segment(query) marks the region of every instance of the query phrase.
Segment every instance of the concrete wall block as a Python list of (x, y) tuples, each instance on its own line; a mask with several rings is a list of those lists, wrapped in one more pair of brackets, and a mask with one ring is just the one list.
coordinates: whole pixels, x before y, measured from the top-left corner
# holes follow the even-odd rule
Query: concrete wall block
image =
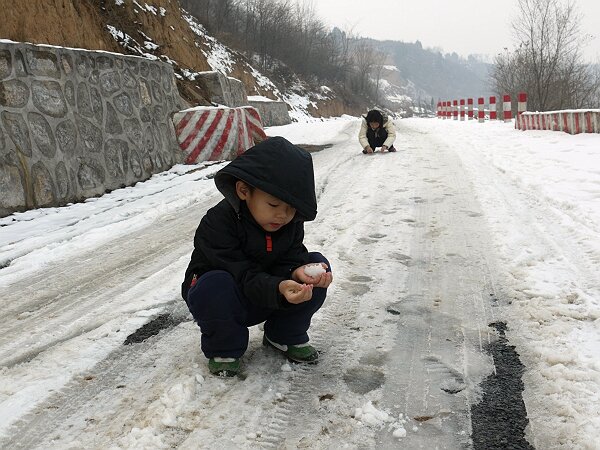
[(253, 107), (258, 110), (262, 122), (264, 126), (276, 126), (291, 124), (291, 118), (290, 118), (286, 103), (281, 101), (273, 101), (269, 102), (265, 101), (251, 101), (248, 103)]
[(178, 112), (173, 115), (173, 121), (178, 142), (185, 157), (185, 164), (194, 164), (209, 160), (224, 160), (233, 159), (250, 147), (266, 138), (258, 112), (253, 108), (248, 106), (239, 108), (215, 107), (198, 107)]
[(138, 182), (183, 160), (170, 117), (184, 103), (178, 94), (172, 68), (166, 63), (121, 55), (19, 43), (0, 42), (0, 186), (3, 195), (0, 199), (0, 217), (14, 212), (41, 206), (56, 206), (102, 194), (106, 191)]
[(243, 84), (241, 81), (231, 77), (227, 77), (219, 72), (214, 71), (199, 73), (199, 78), (203, 80), (211, 96), (211, 102), (231, 107), (238, 107), (247, 105), (247, 95)]
[(227, 77), (227, 87), (229, 92), (230, 100), (229, 100), (231, 104), (227, 106), (238, 107), (248, 105), (248, 101), (246, 92), (243, 83), (239, 80), (231, 77)]

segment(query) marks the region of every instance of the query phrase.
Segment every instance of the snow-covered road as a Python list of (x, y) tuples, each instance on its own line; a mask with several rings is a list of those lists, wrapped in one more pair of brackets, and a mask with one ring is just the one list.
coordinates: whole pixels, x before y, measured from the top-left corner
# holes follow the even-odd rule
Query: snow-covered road
[[(191, 249), (193, 234), (203, 213), (220, 199), (211, 177), (223, 164), (177, 167), (146, 182), (70, 207), (32, 211), (0, 219), (0, 306), (2, 310), (0, 348), (0, 448), (364, 448), (466, 448), (481, 441), (482, 413), (473, 408), (483, 397), (482, 383), (496, 374), (491, 347), (503, 337), (491, 323), (508, 322), (508, 336), (525, 363), (525, 404), (530, 421), (526, 438), (538, 448), (593, 448), (600, 435), (597, 407), (600, 378), (598, 347), (600, 228), (598, 158), (591, 149), (600, 147), (600, 137), (518, 132), (504, 124), (451, 123), (434, 120), (401, 120), (396, 154), (361, 155), (357, 145), (358, 120), (345, 119), (269, 128), (268, 135), (283, 135), (296, 144), (332, 145), (314, 154), (319, 212), (316, 221), (306, 224), (307, 248), (327, 255), (336, 276), (323, 309), (315, 316), (310, 332), (312, 342), (323, 352), (317, 367), (294, 366), (261, 345), (261, 329), (254, 327), (240, 379), (224, 380), (210, 376), (199, 348), (199, 333), (178, 292)], [(559, 169), (550, 170), (561, 154), (566, 156)], [(516, 444), (524, 443), (518, 429), (512, 429)], [(537, 180), (538, 171), (551, 183)]]

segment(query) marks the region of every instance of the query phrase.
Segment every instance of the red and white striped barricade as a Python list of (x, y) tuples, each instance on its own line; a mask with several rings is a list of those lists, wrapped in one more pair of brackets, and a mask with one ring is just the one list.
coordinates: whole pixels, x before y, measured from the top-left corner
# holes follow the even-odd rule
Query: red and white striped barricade
[(598, 126), (598, 119), (600, 115), (600, 111), (593, 111), (577, 110), (579, 111), (574, 111), (574, 115), (575, 123), (574, 122), (575, 133), (599, 133)]
[(584, 114), (585, 132), (588, 133), (600, 133), (600, 111), (586, 111)]
[(558, 115), (563, 117), (562, 118), (562, 126), (561, 131), (572, 134), (572, 114), (567, 112), (563, 112)]
[(484, 98), (479, 96), (478, 101), (478, 122), (480, 123), (484, 123), (485, 119), (485, 111)]
[(580, 134), (582, 129), (582, 124), (580, 120), (580, 113), (578, 112), (573, 112), (571, 113), (572, 123), (572, 133), (570, 134)]
[(562, 111), (542, 112), (523, 112), (519, 121), (519, 129), (524, 130), (535, 130), (562, 131), (570, 134), (589, 133), (600, 133), (600, 110), (566, 110)]
[(442, 115), (441, 110), (441, 104), (439, 101), (437, 104), (437, 110), (436, 108), (437, 113), (437, 115), (436, 113), (438, 119), (441, 118)]
[[(515, 123), (515, 128), (523, 130), (527, 128), (522, 124), (522, 119), (521, 117), (522, 113), (526, 111), (527, 107), (527, 95), (523, 92), (519, 92), (518, 95), (517, 111), (517, 115)], [(538, 123), (538, 128), (536, 129), (541, 129), (541, 127)]]
[(518, 95), (518, 103), (517, 107), (518, 111), (517, 111), (519, 115), (525, 111), (527, 110), (527, 94), (523, 92), (519, 92)]
[(503, 116), (504, 122), (509, 122), (512, 120), (511, 99), (510, 95), (508, 94), (504, 94), (503, 99)]
[(460, 99), (460, 121), (464, 121), (465, 119), (465, 101), (464, 99)]
[(458, 120), (458, 102), (457, 100), (453, 100), (453, 120)]
[(474, 105), (473, 98), (468, 98), (467, 101), (467, 108), (468, 106), (467, 114), (468, 120), (473, 120), (474, 116)]
[(489, 99), (489, 116), (490, 120), (495, 120), (498, 118), (497, 115), (497, 110), (496, 97), (494, 96), (490, 96)]
[(178, 112), (172, 116), (178, 142), (185, 155), (185, 164), (195, 164), (203, 161), (222, 160), (231, 160), (251, 147), (266, 138), (258, 111), (250, 106), (234, 108), (222, 107), (198, 107)]
[(562, 131), (562, 119), (559, 113), (552, 113), (552, 130), (555, 131)]

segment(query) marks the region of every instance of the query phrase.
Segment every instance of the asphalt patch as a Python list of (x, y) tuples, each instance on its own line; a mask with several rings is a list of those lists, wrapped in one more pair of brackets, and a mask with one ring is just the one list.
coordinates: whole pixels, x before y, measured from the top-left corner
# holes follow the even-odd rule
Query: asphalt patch
[(149, 338), (157, 334), (162, 330), (172, 328), (189, 319), (185, 317), (175, 317), (171, 314), (161, 314), (135, 331), (126, 338), (123, 345), (129, 345), (143, 342)]
[(505, 333), (507, 326), (505, 322), (496, 322), (488, 325), (499, 332), (499, 340), (486, 346), (486, 351), (493, 356), (496, 372), (488, 376), (482, 384), (483, 396), (481, 402), (471, 407), (473, 450), (509, 449), (513, 450), (534, 449), (525, 439), (525, 429), (528, 424), (527, 414), (522, 397), (524, 386), (522, 380), (524, 369), (514, 346), (509, 345)]

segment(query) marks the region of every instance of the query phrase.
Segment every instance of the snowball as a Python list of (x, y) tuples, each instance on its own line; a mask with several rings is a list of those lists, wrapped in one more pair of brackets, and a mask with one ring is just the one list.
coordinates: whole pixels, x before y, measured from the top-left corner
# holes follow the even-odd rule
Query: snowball
[(393, 433), (393, 437), (401, 439), (400, 438), (406, 437), (407, 433), (405, 429), (402, 427), (395, 429)]
[(309, 276), (314, 277), (316, 277), (323, 273), (327, 272), (326, 271), (321, 265), (321, 264), (316, 263), (318, 264), (310, 264), (305, 266), (304, 269), (304, 273)]

